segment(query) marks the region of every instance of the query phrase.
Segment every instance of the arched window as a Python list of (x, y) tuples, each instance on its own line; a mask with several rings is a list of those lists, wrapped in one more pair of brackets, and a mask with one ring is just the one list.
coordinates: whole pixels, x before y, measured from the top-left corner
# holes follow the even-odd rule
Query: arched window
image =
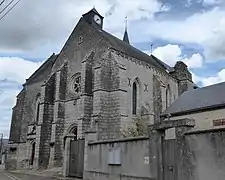
[(36, 122), (40, 121), (39, 120), (39, 116), (40, 108), (40, 103), (39, 101), (37, 105), (36, 116)]
[(39, 115), (40, 117), (39, 113), (40, 115), (40, 96), (41, 96), (39, 92), (37, 96), (36, 97), (35, 109), (36, 107), (35, 111), (36, 109), (35, 114), (35, 121), (38, 122), (39, 120)]
[(81, 76), (77, 76), (74, 80), (74, 85), (73, 83), (74, 88), (73, 86), (75, 92), (78, 93), (80, 93), (81, 89)]
[(166, 89), (166, 108), (168, 108), (171, 104), (171, 92), (169, 84)]
[(137, 83), (135, 82), (133, 83), (133, 87), (132, 92), (133, 90), (132, 99), (132, 114), (136, 115), (137, 113)]
[(72, 93), (79, 94), (81, 91), (81, 73), (77, 73), (72, 77), (71, 82), (70, 89)]

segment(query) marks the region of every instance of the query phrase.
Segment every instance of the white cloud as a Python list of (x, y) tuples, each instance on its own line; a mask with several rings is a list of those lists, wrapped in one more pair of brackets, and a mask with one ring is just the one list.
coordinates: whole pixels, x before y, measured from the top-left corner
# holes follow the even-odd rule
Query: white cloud
[(131, 20), (141, 20), (142, 18), (146, 18), (151, 19), (156, 12), (167, 11), (171, 8), (167, 7), (169, 6), (165, 6), (157, 0), (150, 0), (152, 1), (146, 0), (126, 0), (120, 1), (122, 0), (115, 0), (114, 3), (115, 7), (113, 11), (111, 11), (111, 16), (107, 17), (109, 18), (105, 20), (107, 28), (119, 28), (124, 27), (124, 19), (127, 15), (130, 21)]
[(15, 57), (0, 57), (0, 80), (2, 80), (6, 79), (10, 81), (15, 81), (20, 83), (21, 84), (25, 82), (25, 79), (29, 77), (43, 62), (34, 62), (22, 59), (23, 58)]
[(24, 52), (31, 51), (36, 48), (39, 48), (43, 46), (61, 46), (68, 37), (74, 27), (83, 14), (85, 13), (95, 6), (99, 13), (105, 16), (104, 26), (112, 32), (117, 33), (118, 29), (123, 30), (125, 16), (128, 16), (130, 20), (139, 20), (142, 18), (151, 18), (155, 12), (164, 11), (168, 11), (168, 7), (163, 6), (158, 0), (116, 0), (112, 1), (106, 0), (81, 0), (83, 1), (75, 0), (66, 0), (62, 1), (58, 0), (38, 0), (40, 1), (32, 0), (27, 1), (21, 1), (16, 8), (1, 21), (0, 36), (1, 41), (0, 44), (0, 49), (9, 52)]
[(216, 61), (220, 59), (225, 59), (225, 49), (222, 48), (225, 41), (225, 35), (224, 31), (225, 25), (224, 20), (225, 15), (225, 11), (217, 7), (209, 11), (201, 11), (185, 19), (179, 20), (166, 20), (158, 21), (154, 20), (150, 21), (150, 20), (143, 21), (133, 25), (134, 32), (131, 33), (133, 34), (141, 29), (141, 33), (136, 33), (134, 36), (134, 41), (137, 43), (149, 41), (149, 39), (161, 39), (178, 43), (188, 43), (197, 44), (201, 46), (205, 49), (206, 61)]
[(204, 86), (206, 86), (218, 83), (223, 82), (225, 81), (225, 69), (220, 70), (216, 75), (213, 76), (203, 77), (196, 76), (194, 73), (192, 73), (194, 81), (194, 82), (199, 83), (200, 83)]
[(206, 6), (211, 5), (209, 6), (213, 5), (217, 5), (221, 3), (223, 1), (219, 0), (201, 0), (203, 4), (204, 5)]
[[(29, 77), (43, 62), (34, 62), (22, 59), (23, 58), (13, 57), (1, 57), (0, 60), (0, 80), (3, 80), (8, 79), (5, 81), (1, 81), (1, 86), (6, 88), (0, 89), (0, 132), (3, 132), (5, 136), (8, 136), (11, 120), (12, 107), (15, 105), (16, 101), (16, 97), (20, 90), (17, 88), (18, 84), (17, 83), (21, 84), (25, 82), (25, 79)], [(3, 85), (7, 85), (8, 81), (12, 81), (17, 82), (14, 88), (11, 85), (9, 90), (6, 86)]]
[[(225, 40), (225, 36), (223, 32), (224, 27), (223, 23), (220, 24), (225, 16), (225, 11), (222, 9), (217, 7), (209, 11), (201, 11), (185, 19), (179, 20), (162, 20), (158, 21), (152, 17), (156, 12), (169, 11), (170, 7), (163, 4), (157, 0), (116, 0), (112, 1), (106, 0), (85, 0), (81, 1), (75, 0), (74, 1), (68, 0), (61, 1), (51, 0), (46, 1), (42, 0), (37, 1), (32, 0), (28, 1), (23, 1), (7, 16), (1, 21), (0, 36), (0, 50), (18, 52), (30, 51), (45, 46), (53, 51), (60, 48), (68, 37), (81, 15), (91, 9), (95, 5), (96, 9), (105, 17), (104, 22), (104, 28), (108, 31), (120, 37), (121, 37), (124, 29), (124, 17), (128, 15), (130, 36), (132, 37), (131, 42), (145, 42), (155, 38), (184, 43), (197, 43), (203, 46), (206, 51), (206, 60), (225, 58), (224, 52), (221, 48)], [(205, 0), (204, 3), (207, 4), (218, 3), (218, 0)], [(217, 33), (215, 33), (215, 27), (217, 27)], [(54, 9), (54, 14), (50, 9)], [(217, 52), (219, 47), (219, 54)]]
[(225, 35), (224, 31), (225, 27), (225, 19), (223, 16), (217, 23), (219, 24), (212, 29), (212, 33), (205, 42), (205, 53), (209, 60), (210, 61), (225, 59), (225, 51), (224, 47), (225, 41)]
[(180, 60), (183, 61), (187, 64), (189, 68), (199, 68), (203, 67), (203, 58), (199, 53), (195, 53), (197, 54), (193, 54), (190, 58), (185, 58)]
[(174, 66), (177, 61), (182, 61), (187, 64), (189, 68), (199, 68), (203, 66), (203, 57), (199, 54), (198, 53), (194, 54), (190, 57), (184, 57), (182, 56), (182, 52), (179, 46), (177, 45), (172, 45), (170, 44), (165, 46), (156, 48), (153, 52), (153, 56), (154, 55), (161, 60), (162, 60), (166, 63), (171, 66)]
[(0, 133), (1, 131), (4, 135), (4, 137), (8, 137), (9, 136), (9, 132), (11, 121), (12, 107), (15, 105), (16, 101), (16, 96), (19, 92), (19, 90), (9, 89), (2, 91), (2, 93), (0, 93), (0, 115), (1, 113), (0, 120)]

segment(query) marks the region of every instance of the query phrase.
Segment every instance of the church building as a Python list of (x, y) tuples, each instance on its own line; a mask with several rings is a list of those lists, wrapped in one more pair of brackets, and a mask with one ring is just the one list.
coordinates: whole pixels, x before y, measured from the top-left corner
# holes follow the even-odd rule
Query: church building
[(137, 49), (130, 44), (131, 40), (126, 29), (122, 40), (110, 34), (103, 29), (103, 17), (94, 8), (81, 17), (59, 54), (54, 54), (45, 61), (40, 68), (33, 73), (26, 81), (21, 91), (18, 95), (16, 104), (13, 109), (10, 136), (10, 146), (6, 168), (9, 169), (35, 169), (42, 168), (63, 167), (64, 175), (69, 176), (73, 175), (72, 167), (81, 161), (73, 159), (73, 145), (74, 141), (79, 144), (77, 151), (83, 151), (85, 132), (92, 130), (97, 131), (97, 140), (103, 140), (114, 139), (122, 137), (122, 131), (127, 129), (134, 124), (132, 122), (136, 119), (143, 118), (148, 125), (156, 123), (160, 121), (160, 114), (183, 93), (196, 87), (192, 80), (192, 76), (188, 69), (187, 65), (180, 61), (173, 67), (167, 65), (156, 57), (152, 55), (148, 55)]

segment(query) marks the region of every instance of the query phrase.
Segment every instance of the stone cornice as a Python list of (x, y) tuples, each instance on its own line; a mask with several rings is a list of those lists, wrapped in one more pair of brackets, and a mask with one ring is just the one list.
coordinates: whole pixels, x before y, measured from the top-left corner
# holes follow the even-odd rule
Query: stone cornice
[(139, 65), (141, 65), (148, 69), (151, 69), (155, 71), (157, 73), (155, 74), (163, 75), (177, 82), (177, 78), (176, 80), (174, 77), (160, 69), (148, 63), (141, 61), (138, 59), (131, 57), (125, 53), (116, 49), (112, 47), (110, 47), (109, 50), (119, 56), (128, 60), (129, 61), (131, 61)]

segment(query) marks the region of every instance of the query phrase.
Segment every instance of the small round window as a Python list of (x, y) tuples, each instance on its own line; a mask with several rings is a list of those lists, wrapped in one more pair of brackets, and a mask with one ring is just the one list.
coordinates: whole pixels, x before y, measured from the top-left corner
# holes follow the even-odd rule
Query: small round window
[(82, 74), (79, 73), (75, 74), (72, 78), (71, 87), (71, 91), (74, 93), (79, 94), (81, 91), (81, 75)]

